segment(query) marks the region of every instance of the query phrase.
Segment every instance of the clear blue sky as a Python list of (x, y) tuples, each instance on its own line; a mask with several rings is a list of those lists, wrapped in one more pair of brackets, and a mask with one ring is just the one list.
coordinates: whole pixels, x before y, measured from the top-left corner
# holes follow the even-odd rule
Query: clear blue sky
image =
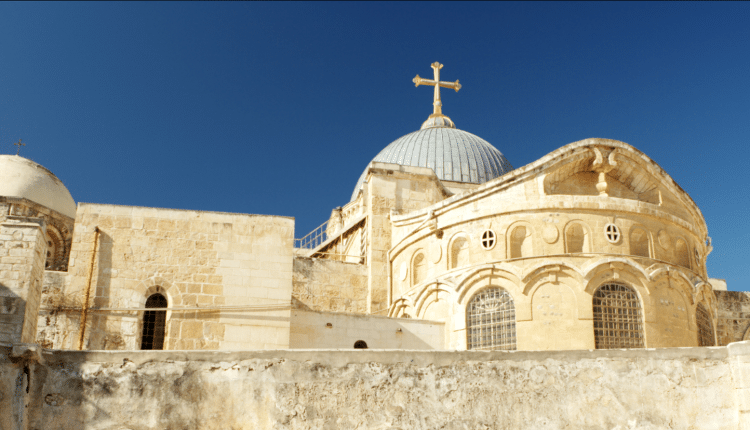
[(75, 201), (295, 216), (298, 238), (327, 219), (332, 208), (346, 203), (363, 168), (383, 147), (403, 135), (416, 130), (431, 112), (431, 90), (411, 83), (413, 76), (431, 77), (430, 62), (441, 61), (443, 80), (461, 80), (461, 92), (443, 91), (444, 112), (461, 128), (480, 136), (501, 150), (514, 167), (521, 167), (568, 143), (590, 137), (612, 138), (630, 143), (659, 163), (694, 199), (705, 216), (715, 249), (708, 259), (709, 276), (727, 279), (732, 290), (749, 290), (750, 228), (747, 224), (750, 149), (750, 3), (93, 3), (0, 3), (0, 153), (15, 153), (12, 143), (20, 138), (28, 144), (20, 153), (51, 169), (69, 188)]

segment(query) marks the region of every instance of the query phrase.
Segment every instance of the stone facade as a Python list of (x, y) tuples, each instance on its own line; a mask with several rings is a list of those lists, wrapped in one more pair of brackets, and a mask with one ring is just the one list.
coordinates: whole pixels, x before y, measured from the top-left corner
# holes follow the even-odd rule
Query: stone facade
[[(45, 320), (52, 315), (58, 328), (52, 340), (47, 332), (42, 338), (56, 348), (76, 349), (80, 328), (80, 301), (89, 290), (88, 316), (84, 338), (84, 349), (139, 349), (143, 312), (128, 310), (143, 308), (148, 297), (156, 293), (166, 296), (170, 307), (180, 308), (167, 313), (165, 349), (275, 349), (288, 347), (289, 325), (289, 299), (291, 291), (293, 220), (281, 217), (246, 215), (88, 204), (79, 204), (67, 283), (63, 289), (48, 288), (42, 299), (51, 306), (42, 310)], [(76, 304), (72, 309), (63, 305), (55, 308), (53, 303)]]

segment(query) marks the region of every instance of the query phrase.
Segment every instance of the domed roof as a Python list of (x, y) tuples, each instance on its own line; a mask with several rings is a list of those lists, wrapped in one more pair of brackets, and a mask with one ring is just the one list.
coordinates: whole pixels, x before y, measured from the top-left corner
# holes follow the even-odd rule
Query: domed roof
[[(475, 135), (465, 131), (445, 126), (424, 126), (421, 130), (408, 134), (394, 141), (381, 151), (372, 161), (431, 168), (440, 180), (480, 184), (500, 176), (514, 169), (499, 150), (486, 141)], [(355, 187), (351, 200), (356, 198), (366, 176), (367, 169), (364, 170)]]
[(25, 198), (69, 217), (75, 218), (76, 204), (68, 190), (58, 178), (44, 167), (28, 159), (15, 155), (0, 154), (0, 196)]

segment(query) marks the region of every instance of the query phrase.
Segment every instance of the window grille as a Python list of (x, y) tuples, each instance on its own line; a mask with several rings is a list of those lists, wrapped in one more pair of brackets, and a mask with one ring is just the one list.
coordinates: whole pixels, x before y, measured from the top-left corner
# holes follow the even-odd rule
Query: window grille
[[(166, 310), (157, 310), (155, 311), (145, 311), (143, 322), (143, 326), (141, 348), (143, 350), (162, 350), (163, 348), (165, 334)], [(154, 294), (147, 299), (145, 308), (167, 308), (167, 300), (162, 294)]]
[(705, 306), (701, 303), (698, 303), (696, 310), (696, 319), (698, 330), (698, 340), (699, 346), (715, 346), (714, 336), (714, 332), (711, 317)]
[(597, 349), (638, 348), (644, 348), (643, 324), (640, 301), (634, 290), (627, 286), (613, 283), (603, 285), (594, 293), (593, 302), (595, 345)]
[(620, 237), (620, 233), (619, 229), (616, 225), (612, 224), (607, 224), (605, 227), (605, 236), (607, 240), (611, 243), (616, 243), (618, 242)]
[(496, 240), (495, 233), (491, 230), (487, 230), (482, 233), (481, 243), (482, 247), (486, 250), (490, 250), (491, 249), (495, 246)]
[(467, 348), (475, 350), (516, 350), (516, 326), (514, 301), (508, 292), (499, 288), (489, 288), (479, 293), (470, 301), (467, 311)]

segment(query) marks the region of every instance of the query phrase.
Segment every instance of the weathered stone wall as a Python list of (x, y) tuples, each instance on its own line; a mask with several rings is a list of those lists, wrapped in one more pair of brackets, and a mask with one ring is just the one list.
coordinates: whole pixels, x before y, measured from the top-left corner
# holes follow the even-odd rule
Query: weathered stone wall
[(293, 263), (293, 284), (292, 297), (294, 309), (365, 314), (367, 310), (367, 269), (366, 265), (330, 260), (295, 256)]
[[(165, 349), (275, 349), (288, 347), (292, 275), (293, 219), (283, 217), (147, 208), (82, 203), (78, 205), (68, 277), (63, 293), (55, 296), (71, 299), (75, 306), (49, 320), (67, 333), (51, 338), (55, 348), (74, 349), (78, 347), (80, 307), (86, 290), (90, 288), (90, 301), (83, 349), (140, 349), (143, 311), (128, 311), (144, 307), (147, 298), (154, 293), (164, 294), (168, 302)], [(88, 281), (95, 243), (94, 267), (90, 287)], [(97, 226), (100, 232), (97, 240), (95, 231)]]
[[(119, 351), (105, 352), (45, 351), (43, 365), (28, 366), (30, 392), (25, 395), (24, 361), (0, 356), (0, 410), (3, 429), (150, 429), (408, 429), (747, 429), (747, 394), (750, 345), (743, 343), (727, 347), (633, 350), (541, 352), (475, 352), (366, 350), (348, 351), (253, 351), (235, 352)], [(29, 405), (24, 413), (19, 397)]]
[(356, 341), (364, 341), (369, 349), (437, 350), (444, 349), (444, 323), (432, 321), (367, 315), (352, 315), (339, 313), (292, 310), (290, 327), (290, 349), (352, 349)]
[(718, 345), (726, 345), (731, 343), (750, 339), (750, 292), (728, 291), (716, 291), (715, 289), (714, 293), (717, 299), (718, 311), (717, 335)]
[(0, 342), (17, 342), (32, 343), (36, 337), (38, 314), (47, 245), (45, 239), (45, 231), (46, 225), (43, 219), (11, 216), (0, 219)]

